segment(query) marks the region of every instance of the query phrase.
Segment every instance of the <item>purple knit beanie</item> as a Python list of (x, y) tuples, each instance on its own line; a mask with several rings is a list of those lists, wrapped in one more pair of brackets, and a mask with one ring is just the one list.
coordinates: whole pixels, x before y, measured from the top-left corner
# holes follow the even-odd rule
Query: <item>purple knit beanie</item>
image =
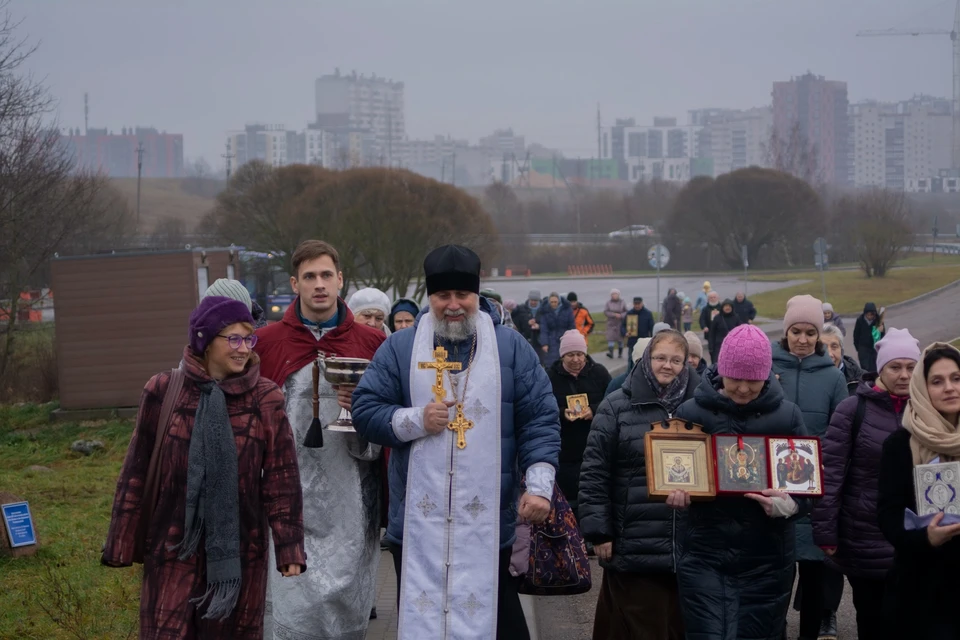
[(189, 345), (196, 355), (203, 356), (207, 348), (220, 331), (233, 324), (244, 322), (253, 325), (254, 321), (250, 311), (245, 303), (229, 298), (217, 296), (206, 296), (191, 314), (189, 321)]
[(740, 325), (734, 329), (724, 338), (718, 358), (718, 371), (722, 377), (744, 380), (757, 381), (768, 379), (772, 368), (772, 350), (769, 338), (757, 327), (753, 325)]
[(921, 353), (918, 340), (911, 335), (908, 330), (891, 328), (887, 332), (885, 337), (876, 343), (875, 348), (877, 352), (877, 370), (881, 372), (885, 365), (894, 360), (901, 359), (907, 359), (918, 363), (921, 358)]

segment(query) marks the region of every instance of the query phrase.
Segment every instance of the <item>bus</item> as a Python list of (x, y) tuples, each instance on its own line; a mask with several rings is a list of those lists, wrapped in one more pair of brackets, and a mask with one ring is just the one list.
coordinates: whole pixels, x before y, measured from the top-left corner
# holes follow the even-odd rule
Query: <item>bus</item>
[(268, 322), (276, 322), (282, 319), (287, 309), (297, 297), (290, 286), (290, 275), (285, 265), (286, 254), (282, 252), (259, 252), (240, 249), (239, 254), (242, 266), (241, 281), (250, 293), (251, 299), (263, 308)]

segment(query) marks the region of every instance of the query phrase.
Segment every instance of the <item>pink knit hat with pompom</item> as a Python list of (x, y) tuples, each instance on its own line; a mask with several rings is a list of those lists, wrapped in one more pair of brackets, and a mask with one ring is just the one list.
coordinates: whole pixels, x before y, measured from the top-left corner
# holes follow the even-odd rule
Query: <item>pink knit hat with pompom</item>
[(754, 325), (740, 325), (732, 330), (724, 339), (720, 351), (718, 361), (718, 371), (722, 377), (742, 380), (759, 381), (768, 379), (772, 368), (772, 351), (770, 341), (766, 334)]

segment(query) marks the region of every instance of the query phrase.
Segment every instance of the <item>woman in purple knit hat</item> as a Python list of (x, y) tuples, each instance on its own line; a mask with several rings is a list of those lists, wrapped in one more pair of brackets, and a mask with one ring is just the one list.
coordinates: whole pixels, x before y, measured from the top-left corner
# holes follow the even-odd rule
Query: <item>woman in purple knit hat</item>
[[(225, 638), (253, 640), (262, 639), (268, 562), (268, 535), (272, 530), (275, 568), (285, 576), (297, 576), (306, 568), (302, 519), (302, 495), (295, 443), (284, 409), (284, 396), (276, 384), (260, 376), (252, 314), (245, 303), (221, 296), (206, 296), (190, 316), (188, 344), (184, 349), (180, 368), (153, 376), (144, 389), (135, 428), (118, 481), (109, 532), (100, 562), (110, 567), (121, 567), (143, 562), (139, 638)], [(162, 438), (158, 458), (159, 472), (154, 504), (148, 505), (144, 490), (157, 437)], [(160, 420), (168, 393), (173, 404), (164, 425)]]
[[(714, 501), (691, 504), (688, 493), (676, 490), (666, 501), (671, 507), (689, 510), (687, 536), (677, 566), (677, 577), (687, 637), (729, 640), (779, 638), (785, 622), (794, 576), (795, 519), (809, 512), (812, 501), (769, 489), (758, 493), (717, 497)], [(706, 433), (750, 436), (779, 435), (798, 438), (807, 434), (799, 408), (785, 399), (781, 386), (772, 371), (771, 345), (766, 335), (754, 325), (742, 325), (732, 330), (723, 342), (717, 363), (706, 370), (693, 398), (680, 406), (676, 417), (702, 426)]]

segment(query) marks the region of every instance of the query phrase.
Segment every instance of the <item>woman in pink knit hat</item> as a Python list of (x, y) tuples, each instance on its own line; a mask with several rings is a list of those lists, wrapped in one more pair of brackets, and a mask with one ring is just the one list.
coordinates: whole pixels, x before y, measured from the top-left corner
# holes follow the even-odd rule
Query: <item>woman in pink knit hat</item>
[[(679, 490), (668, 497), (667, 505), (688, 510), (687, 536), (676, 568), (687, 638), (729, 639), (778, 637), (784, 627), (794, 578), (794, 520), (810, 511), (812, 499), (795, 497), (773, 490), (739, 496), (721, 496), (710, 502), (690, 503), (689, 495)], [(784, 392), (772, 371), (771, 344), (766, 335), (754, 325), (741, 325), (731, 331), (721, 346), (718, 363), (706, 371), (693, 399), (682, 404), (676, 417), (701, 425), (710, 434), (806, 436), (800, 408), (784, 398)]]
[[(820, 437), (825, 435), (831, 418), (838, 405), (849, 396), (844, 375), (834, 364), (821, 340), (824, 321), (821, 301), (809, 295), (791, 297), (787, 304), (783, 325), (784, 336), (773, 348), (773, 368), (784, 390), (786, 399), (798, 405), (802, 412), (805, 425), (810, 435)], [(797, 523), (797, 554), (799, 578), (798, 599), (800, 614), (799, 638), (831, 638), (837, 635), (836, 613), (841, 600), (844, 583), (842, 574), (826, 562), (823, 551), (814, 543), (811, 522), (807, 517)]]

